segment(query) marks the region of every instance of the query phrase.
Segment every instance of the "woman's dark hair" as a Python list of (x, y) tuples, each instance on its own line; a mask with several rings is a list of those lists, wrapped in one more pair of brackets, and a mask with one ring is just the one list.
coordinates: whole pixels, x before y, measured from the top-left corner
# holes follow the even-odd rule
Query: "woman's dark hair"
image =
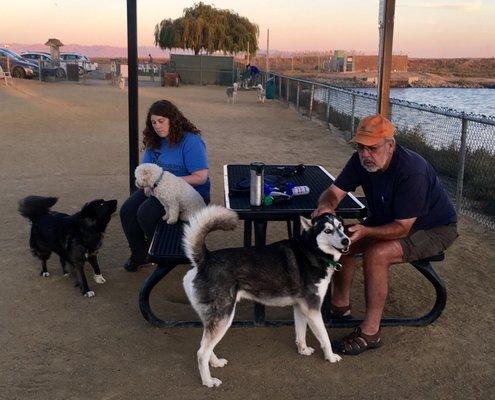
[(146, 148), (156, 149), (160, 147), (161, 141), (161, 137), (156, 134), (151, 122), (151, 115), (158, 115), (168, 118), (170, 122), (170, 132), (167, 138), (171, 146), (173, 146), (180, 142), (185, 132), (191, 132), (195, 134), (200, 134), (201, 132), (193, 123), (189, 121), (173, 103), (167, 100), (159, 100), (152, 104), (148, 112), (146, 120), (146, 126), (143, 132), (143, 143)]

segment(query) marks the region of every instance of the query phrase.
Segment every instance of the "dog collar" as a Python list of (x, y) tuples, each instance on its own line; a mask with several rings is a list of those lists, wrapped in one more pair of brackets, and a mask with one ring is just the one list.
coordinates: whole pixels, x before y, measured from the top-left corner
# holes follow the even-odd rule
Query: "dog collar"
[(336, 271), (340, 271), (342, 268), (342, 264), (339, 263), (335, 261), (329, 257), (325, 255), (318, 256), (325, 264), (327, 268), (331, 267)]
[(164, 173), (164, 172), (163, 170), (159, 178), (155, 183), (153, 186), (153, 189), (156, 188), (161, 181), (163, 177)]

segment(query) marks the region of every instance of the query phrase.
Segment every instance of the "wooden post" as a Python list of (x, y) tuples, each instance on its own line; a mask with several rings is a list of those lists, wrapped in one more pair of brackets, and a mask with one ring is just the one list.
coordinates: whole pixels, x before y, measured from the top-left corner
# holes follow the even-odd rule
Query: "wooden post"
[(384, 117), (389, 118), (389, 104), (390, 82), (390, 76), (392, 61), (393, 35), (395, 4), (395, 0), (380, 0), (380, 12), (379, 19), (380, 40), (378, 64), (378, 86), (377, 113), (381, 114)]

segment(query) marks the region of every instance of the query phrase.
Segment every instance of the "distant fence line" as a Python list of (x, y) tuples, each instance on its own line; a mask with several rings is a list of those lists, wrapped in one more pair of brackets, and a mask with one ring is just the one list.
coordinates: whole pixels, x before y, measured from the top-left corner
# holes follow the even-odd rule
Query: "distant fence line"
[[(461, 112), (452, 109), (391, 99), (390, 118), (397, 130), (397, 142), (418, 152), (433, 165), (441, 177), (442, 181), (458, 212), (470, 216), (491, 229), (495, 229), (495, 117)], [(275, 82), (275, 98), (294, 106), (298, 112), (311, 118), (317, 118), (338, 127), (345, 132), (346, 139), (350, 139), (361, 118), (377, 111), (377, 95), (358, 92), (351, 89), (345, 89), (314, 81), (286, 76), (276, 73), (264, 74), (263, 80), (272, 78)]]

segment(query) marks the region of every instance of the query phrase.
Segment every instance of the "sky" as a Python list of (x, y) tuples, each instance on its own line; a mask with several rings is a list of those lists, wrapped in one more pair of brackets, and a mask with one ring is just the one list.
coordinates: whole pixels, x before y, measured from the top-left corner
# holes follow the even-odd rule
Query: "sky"
[[(376, 54), (378, 50), (378, 18), (379, 0), (220, 0), (203, 2), (220, 8), (228, 8), (256, 23), (260, 29), (259, 48), (266, 49), (267, 28), (270, 30), (270, 49), (284, 51), (320, 51), (338, 49), (353, 50), (367, 54)], [(393, 50), (395, 54), (406, 54), (410, 57), (495, 57), (495, 0), (396, 0)], [(49, 38), (56, 37), (66, 44), (126, 46), (126, 0), (24, 0), (4, 2), (0, 26), (0, 45), (15, 43), (35, 44), (44, 42)], [(154, 45), (154, 26), (165, 18), (179, 18), (185, 8), (200, 0), (138, 0), (138, 46)]]

